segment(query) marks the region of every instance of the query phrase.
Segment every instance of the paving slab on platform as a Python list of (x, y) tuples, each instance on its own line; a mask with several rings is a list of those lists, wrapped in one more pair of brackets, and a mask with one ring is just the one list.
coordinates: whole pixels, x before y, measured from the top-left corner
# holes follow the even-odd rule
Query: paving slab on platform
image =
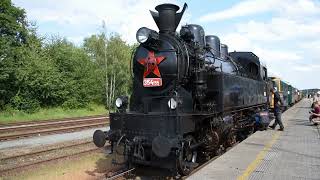
[(308, 119), (310, 107), (310, 100), (304, 99), (281, 115), (285, 126), (285, 131), (270, 130), (257, 132), (208, 165), (189, 177), (188, 179), (198, 179), (202, 180), (209, 179), (231, 179), (264, 179), (268, 180), (273, 179), (279, 179), (283, 180), (288, 179), (315, 179), (320, 180), (320, 134), (319, 127), (311, 125)]

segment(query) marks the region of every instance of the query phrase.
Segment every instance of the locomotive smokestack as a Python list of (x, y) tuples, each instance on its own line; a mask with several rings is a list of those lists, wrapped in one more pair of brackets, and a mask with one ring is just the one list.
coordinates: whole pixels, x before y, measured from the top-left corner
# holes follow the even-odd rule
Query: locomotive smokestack
[(181, 12), (179, 13), (175, 13), (179, 10), (179, 6), (172, 4), (163, 4), (156, 6), (156, 8), (155, 9), (159, 12), (150, 11), (151, 14), (158, 27), (160, 33), (175, 33), (177, 27), (180, 22), (181, 19), (183, 14), (187, 7), (187, 4), (185, 3), (183, 8)]

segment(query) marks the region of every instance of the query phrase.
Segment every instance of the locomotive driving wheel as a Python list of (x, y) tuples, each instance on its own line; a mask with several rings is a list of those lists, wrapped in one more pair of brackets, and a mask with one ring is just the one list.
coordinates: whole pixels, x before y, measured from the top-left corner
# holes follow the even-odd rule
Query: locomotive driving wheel
[(197, 152), (195, 149), (191, 149), (192, 145), (196, 144), (196, 143), (195, 139), (191, 136), (187, 136), (181, 149), (178, 156), (177, 163), (177, 168), (180, 175), (185, 175), (183, 176), (190, 174), (194, 168), (198, 166), (198, 163), (196, 163), (197, 156)]
[(230, 132), (227, 136), (226, 143), (225, 141), (225, 146), (226, 148), (229, 147), (233, 146), (236, 142), (237, 141), (236, 138), (236, 134), (235, 136), (234, 132)]

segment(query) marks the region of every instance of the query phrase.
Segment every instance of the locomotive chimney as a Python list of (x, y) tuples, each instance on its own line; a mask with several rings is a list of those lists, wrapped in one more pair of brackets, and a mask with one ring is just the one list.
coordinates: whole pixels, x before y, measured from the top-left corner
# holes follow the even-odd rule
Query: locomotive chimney
[(175, 33), (177, 27), (180, 22), (181, 19), (183, 14), (187, 7), (187, 4), (185, 3), (183, 8), (181, 12), (179, 13), (175, 13), (179, 10), (179, 6), (172, 4), (163, 4), (156, 6), (156, 8), (155, 9), (159, 12), (150, 11), (151, 14), (158, 27), (160, 33)]

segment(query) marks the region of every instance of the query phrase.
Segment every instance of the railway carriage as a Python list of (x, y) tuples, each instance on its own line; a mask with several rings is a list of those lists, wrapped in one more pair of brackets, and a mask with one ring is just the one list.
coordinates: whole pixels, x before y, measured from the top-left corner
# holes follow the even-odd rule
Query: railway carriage
[[(269, 80), (270, 86), (278, 90), (279, 93), (284, 102), (283, 109), (284, 110), (298, 102), (302, 99), (302, 94), (299, 90), (288, 83), (277, 77), (269, 77)], [(272, 110), (274, 106), (273, 101), (273, 95), (270, 95), (269, 98), (269, 106)]]

